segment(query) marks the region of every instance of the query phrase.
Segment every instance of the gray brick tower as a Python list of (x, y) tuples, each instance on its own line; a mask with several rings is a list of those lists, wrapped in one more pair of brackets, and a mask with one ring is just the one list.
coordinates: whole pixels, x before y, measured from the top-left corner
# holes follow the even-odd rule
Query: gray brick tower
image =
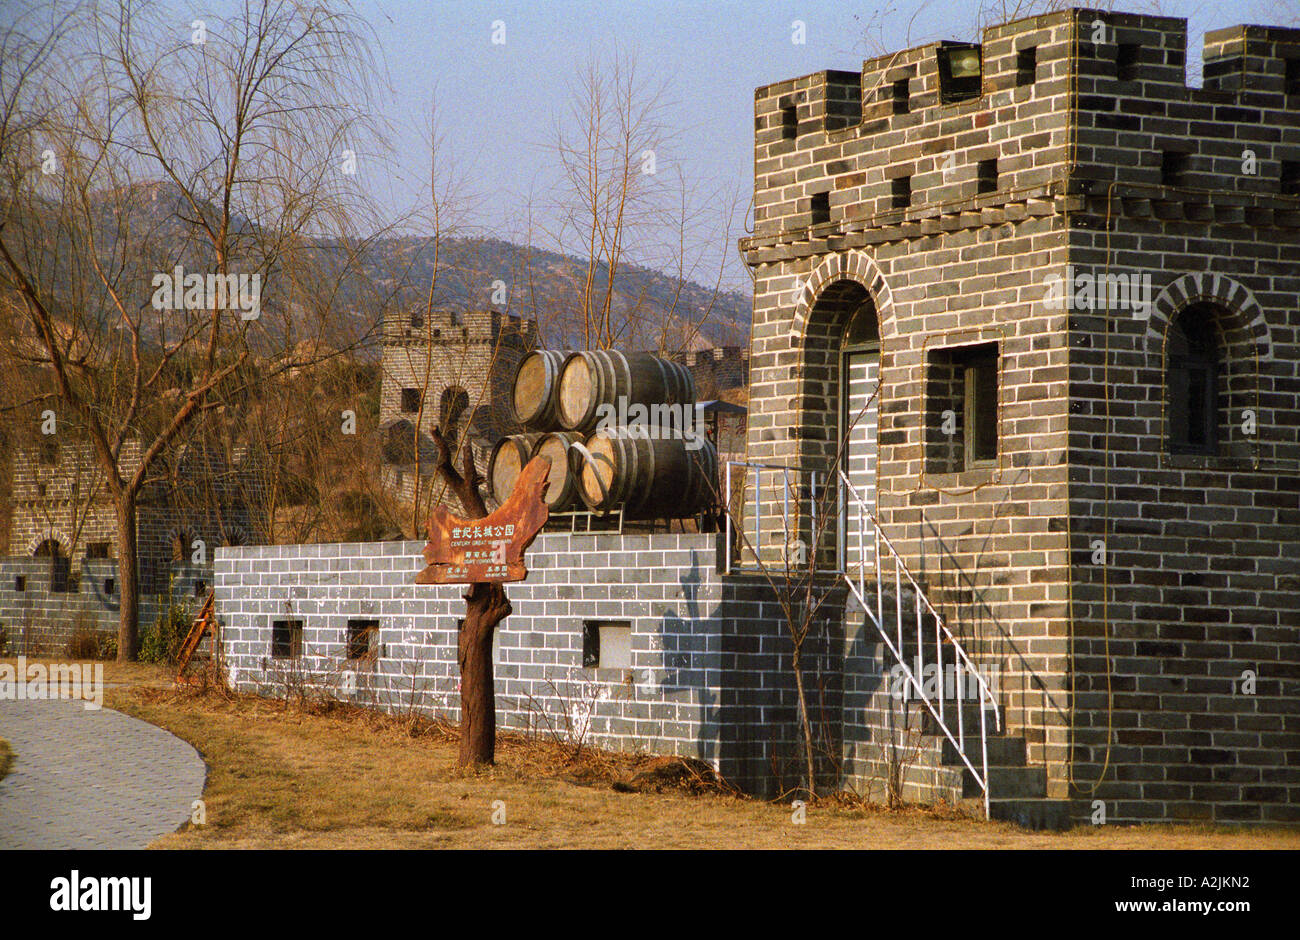
[[(755, 95), (755, 233), (740, 244), (755, 277), (748, 459), (827, 472), (845, 435), (852, 474), (871, 493), (880, 523), (973, 656), (997, 666), (1007, 732), (1024, 741), (1026, 761), (1046, 782), (1021, 794), (1063, 802), (1081, 819), (1101, 800), (1110, 821), (1195, 818), (1263, 823), (1300, 822), (1300, 190), (1300, 30), (1238, 25), (1206, 35), (1204, 89), (1185, 86), (1185, 20), (1071, 9), (989, 28), (978, 45), (937, 43), (865, 61), (860, 72), (826, 71), (760, 88)], [(870, 712), (844, 718), (845, 759), (869, 764), (881, 738)], [(855, 684), (874, 703), (878, 678), (847, 674), (846, 703)], [(770, 551), (787, 537), (777, 521), (765, 529)], [(864, 420), (845, 433), (850, 408)]]

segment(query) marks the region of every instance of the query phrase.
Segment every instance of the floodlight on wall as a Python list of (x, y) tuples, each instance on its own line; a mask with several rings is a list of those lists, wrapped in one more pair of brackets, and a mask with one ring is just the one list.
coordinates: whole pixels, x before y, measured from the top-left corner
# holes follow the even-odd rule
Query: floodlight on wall
[(952, 50), (949, 56), (949, 60), (951, 68), (951, 77), (957, 79), (979, 77), (981, 73), (981, 67), (979, 50), (974, 48)]
[(978, 97), (981, 91), (982, 74), (981, 51), (979, 45), (943, 45), (936, 50), (938, 68), (940, 80), (940, 98), (944, 104)]

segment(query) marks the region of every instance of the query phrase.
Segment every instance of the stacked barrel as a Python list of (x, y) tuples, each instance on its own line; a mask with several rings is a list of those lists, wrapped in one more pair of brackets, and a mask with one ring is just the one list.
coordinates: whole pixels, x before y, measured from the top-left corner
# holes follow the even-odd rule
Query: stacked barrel
[(715, 503), (717, 483), (717, 452), (694, 421), (695, 388), (690, 371), (682, 365), (649, 354), (602, 350), (570, 352), (537, 349), (521, 359), (512, 388), (512, 406), (523, 433), (501, 439), (491, 454), (488, 476), (497, 501), (506, 500), (525, 463), (535, 455), (551, 457), (550, 484), (544, 497), (554, 513), (583, 507), (603, 514), (621, 509), (626, 519), (680, 518), (697, 514)]

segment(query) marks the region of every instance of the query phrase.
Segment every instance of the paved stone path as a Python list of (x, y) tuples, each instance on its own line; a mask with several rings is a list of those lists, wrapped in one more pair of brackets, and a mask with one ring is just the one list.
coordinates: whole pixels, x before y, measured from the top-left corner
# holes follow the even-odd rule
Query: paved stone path
[(0, 849), (135, 849), (175, 830), (191, 816), (192, 802), (201, 796), (206, 774), (204, 762), (192, 746), (162, 729), (110, 709), (86, 710), (81, 703), (64, 700), (0, 701), (0, 736), (8, 740), (16, 758), (15, 765), (0, 783)]

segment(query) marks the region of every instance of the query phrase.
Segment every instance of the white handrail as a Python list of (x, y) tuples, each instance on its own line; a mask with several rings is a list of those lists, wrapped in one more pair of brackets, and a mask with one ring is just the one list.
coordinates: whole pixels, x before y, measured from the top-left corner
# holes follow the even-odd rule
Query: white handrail
[[(985, 708), (992, 707), (999, 730), (1001, 726), (1000, 711), (991, 689), (941, 615), (929, 600), (856, 488), (841, 468), (837, 475), (853, 502), (857, 503), (860, 543), (864, 540), (865, 521), (870, 520), (876, 547), (876, 610), (873, 614), (866, 596), (864, 565), (859, 561), (856, 585), (847, 570), (843, 572), (846, 582), (907, 678), (910, 686), (930, 713), (982, 790), (986, 819), (990, 814), (990, 805)], [(938, 708), (925, 692), (924, 686), (907, 663), (902, 652), (902, 581), (904, 577), (911, 586), (916, 602), (917, 640), (916, 664), (924, 675), (922, 659), (922, 603), (935, 621), (935, 642), (938, 669)], [(963, 711), (961, 705), (962, 665), (967, 667), (978, 683), (980, 723), (981, 773), (966, 753)], [(955, 736), (944, 719), (944, 676), (942, 670), (942, 636), (947, 636), (959, 658), (954, 664), (957, 699), (957, 732)], [(892, 642), (884, 623), (883, 585), (886, 569), (881, 563), (880, 545), (887, 549), (894, 562), (894, 594), (897, 646)]]
[[(997, 730), (1002, 727), (1000, 710), (991, 688), (906, 565), (900, 553), (884, 533), (873, 511), (841, 467), (835, 470), (840, 485), (835, 495), (841, 519), (858, 518), (858, 559), (856, 580), (847, 563), (850, 545), (841, 531), (839, 561), (829, 571), (842, 576), (906, 677), (909, 689), (914, 690), (981, 789), (986, 817), (990, 814), (986, 708), (993, 709)], [(753, 550), (757, 558), (761, 529), (759, 519), (762, 509), (761, 485), (763, 472), (781, 473), (783, 486), (781, 513), (788, 537), (790, 512), (789, 501), (791, 473), (810, 473), (813, 520), (817, 520), (817, 473), (796, 466), (735, 461), (725, 462), (725, 573), (732, 572), (732, 466), (755, 471)], [(928, 611), (935, 623), (935, 647), (939, 680), (937, 704), (925, 692), (924, 685), (903, 656), (903, 590), (909, 584), (916, 601), (917, 652), (914, 663), (923, 677), (923, 610)], [(977, 684), (980, 725), (979, 770), (967, 751), (963, 704), (966, 675), (973, 676)], [(946, 638), (954, 650), (956, 733), (947, 725), (942, 649)], [(882, 563), (882, 546), (893, 561), (893, 592), (896, 609), (893, 637), (885, 626), (885, 585), (887, 566)], [(868, 525), (874, 542), (875, 610), (868, 600), (865, 561)], [(820, 542), (819, 533), (814, 522), (814, 540)], [(824, 489), (829, 489), (833, 480), (828, 478)]]

